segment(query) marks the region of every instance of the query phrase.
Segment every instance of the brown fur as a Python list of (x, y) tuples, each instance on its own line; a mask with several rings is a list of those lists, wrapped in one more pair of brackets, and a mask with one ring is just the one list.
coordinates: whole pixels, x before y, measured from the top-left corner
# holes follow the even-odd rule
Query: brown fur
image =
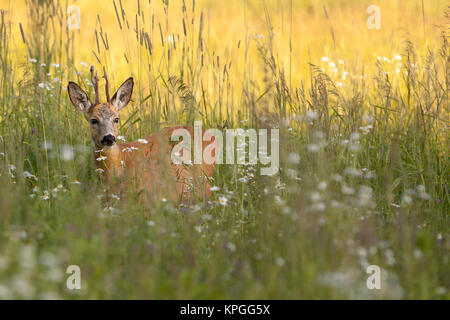
[[(198, 198), (203, 199), (210, 196), (210, 184), (208, 180), (213, 176), (215, 164), (187, 165), (183, 164), (179, 165), (174, 164), (170, 157), (173, 145), (170, 141), (171, 134), (176, 129), (184, 128), (190, 132), (191, 140), (194, 135), (193, 127), (178, 127), (166, 128), (145, 138), (149, 142), (145, 144), (137, 142), (115, 143), (111, 146), (103, 146), (102, 139), (107, 135), (112, 135), (117, 138), (118, 132), (118, 125), (115, 121), (119, 116), (120, 110), (125, 107), (131, 97), (131, 93), (133, 85), (131, 77), (121, 86), (110, 102), (93, 105), (83, 90), (73, 82), (69, 83), (68, 91), (71, 100), (75, 107), (80, 110), (88, 121), (97, 120), (95, 124), (90, 124), (90, 131), (94, 146), (94, 153), (96, 168), (103, 170), (102, 175), (104, 180), (108, 185), (112, 193), (121, 194), (126, 190), (132, 189), (142, 195), (148, 201), (165, 198), (173, 202), (185, 202)], [(210, 144), (214, 142), (202, 142), (202, 151)]]
[[(210, 197), (210, 185), (208, 178), (212, 177), (215, 168), (214, 164), (209, 165), (205, 163), (201, 165), (175, 165), (170, 158), (172, 148), (169, 141), (172, 133), (175, 129), (183, 128), (189, 131), (193, 138), (193, 127), (171, 127), (162, 130), (145, 138), (149, 142), (145, 144), (137, 142), (117, 143), (110, 147), (104, 147), (102, 152), (94, 152), (94, 157), (107, 156), (104, 161), (96, 161), (96, 167), (104, 170), (102, 174), (108, 184), (115, 187), (115, 192), (120, 193), (131, 184), (139, 194), (145, 193), (147, 198), (152, 200), (165, 198), (173, 202), (188, 202), (196, 198), (200, 199)], [(203, 149), (212, 142), (203, 142)], [(139, 149), (132, 151), (131, 147)], [(194, 194), (192, 188), (196, 190)]]

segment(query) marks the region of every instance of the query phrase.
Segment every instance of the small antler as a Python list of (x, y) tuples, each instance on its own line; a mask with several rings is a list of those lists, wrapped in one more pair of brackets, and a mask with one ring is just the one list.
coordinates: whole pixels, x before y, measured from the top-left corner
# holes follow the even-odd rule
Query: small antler
[(110, 102), (109, 87), (109, 81), (107, 76), (105, 67), (103, 67), (103, 71), (104, 73), (103, 77), (105, 80), (105, 89), (107, 101), (108, 103)]
[(98, 84), (98, 79), (99, 81), (97, 74), (93, 65), (92, 64), (90, 69), (91, 75), (91, 81), (94, 87), (95, 95), (95, 103), (96, 105), (99, 104)]

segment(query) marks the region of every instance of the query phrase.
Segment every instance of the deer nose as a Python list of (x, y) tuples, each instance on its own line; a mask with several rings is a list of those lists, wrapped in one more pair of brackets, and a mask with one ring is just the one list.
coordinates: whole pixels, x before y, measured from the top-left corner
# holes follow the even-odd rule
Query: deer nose
[(114, 136), (110, 134), (106, 135), (105, 135), (101, 141), (102, 144), (106, 146), (112, 146), (115, 142), (116, 140)]

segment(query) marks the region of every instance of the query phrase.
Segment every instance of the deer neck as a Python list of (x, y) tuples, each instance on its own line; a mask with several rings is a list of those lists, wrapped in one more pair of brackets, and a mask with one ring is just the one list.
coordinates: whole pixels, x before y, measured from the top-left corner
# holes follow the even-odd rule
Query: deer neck
[(97, 148), (99, 147), (94, 146), (94, 153), (96, 168), (101, 168), (101, 169), (110, 171), (114, 168), (121, 167), (120, 147), (117, 143), (110, 147)]

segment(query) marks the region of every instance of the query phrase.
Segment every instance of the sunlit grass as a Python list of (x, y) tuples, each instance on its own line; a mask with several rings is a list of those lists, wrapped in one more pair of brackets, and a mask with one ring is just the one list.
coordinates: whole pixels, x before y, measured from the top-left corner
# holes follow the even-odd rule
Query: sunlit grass
[[(382, 29), (370, 31), (366, 25), (368, 4), (363, 1), (242, 1), (188, 1), (184, 2), (141, 1), (103, 2), (77, 1), (82, 17), (80, 30), (67, 30), (65, 5), (43, 1), (1, 2), (0, 91), (0, 298), (368, 298), (449, 298), (448, 257), (449, 168), (448, 153), (450, 50), (446, 36), (446, 1), (405, 1), (380, 1)], [(277, 176), (261, 176), (258, 165), (219, 165), (215, 171), (212, 197), (204, 202), (174, 206), (163, 197), (149, 208), (142, 205), (131, 191), (105, 201), (105, 187), (97, 179), (87, 122), (72, 106), (66, 92), (67, 81), (76, 81), (93, 95), (89, 74), (89, 65), (107, 69), (113, 90), (131, 75), (137, 84), (131, 101), (121, 122), (121, 134), (126, 141), (141, 139), (162, 127), (202, 120), (204, 129), (222, 127), (226, 121), (231, 128), (280, 128), (281, 169)], [(65, 269), (70, 265), (79, 265), (82, 273), (82, 291), (67, 291)], [(383, 271), (382, 290), (367, 290), (367, 265), (379, 265)]]

